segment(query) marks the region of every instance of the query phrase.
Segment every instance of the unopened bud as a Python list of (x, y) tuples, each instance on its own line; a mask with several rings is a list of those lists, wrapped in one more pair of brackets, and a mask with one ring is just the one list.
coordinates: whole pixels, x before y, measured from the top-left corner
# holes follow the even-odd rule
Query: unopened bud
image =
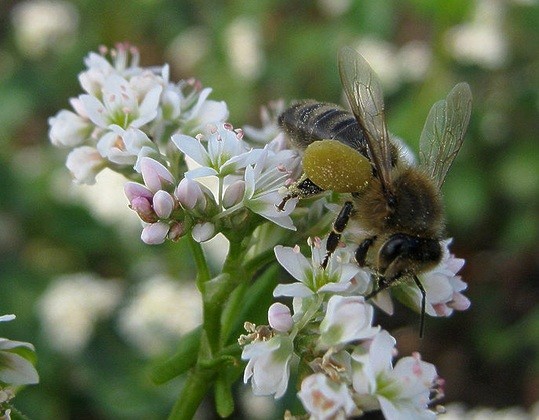
[(271, 305), (268, 311), (268, 320), (270, 325), (274, 330), (282, 332), (286, 332), (290, 330), (293, 325), (293, 321), (290, 309), (286, 305), (277, 302)]
[(183, 223), (179, 222), (175, 222), (170, 225), (170, 228), (168, 234), (168, 239), (172, 240), (173, 241), (177, 241), (186, 234), (185, 229)]
[(245, 181), (241, 180), (237, 180), (228, 187), (225, 192), (223, 196), (223, 204), (224, 208), (228, 208), (240, 202), (243, 198), (245, 190)]
[(140, 168), (144, 182), (148, 189), (154, 193), (162, 189), (166, 190), (170, 190), (172, 185), (175, 183), (174, 178), (167, 168), (157, 161), (148, 157), (143, 157), (140, 161)]
[(151, 223), (156, 222), (159, 218), (153, 209), (150, 201), (145, 197), (140, 196), (133, 199), (130, 206), (138, 215), (144, 222)]
[(149, 245), (153, 245), (160, 244), (164, 242), (166, 237), (169, 230), (169, 224), (162, 222), (156, 222), (158, 223), (153, 223), (146, 226), (143, 228), (141, 236), (142, 241)]
[(155, 194), (153, 198), (153, 208), (155, 212), (160, 219), (168, 219), (173, 211), (175, 203), (173, 197), (167, 192), (163, 190), (158, 190)]
[(205, 198), (203, 193), (198, 182), (188, 178), (183, 178), (180, 182), (174, 193), (183, 208), (187, 210), (193, 210), (198, 203), (205, 203)]

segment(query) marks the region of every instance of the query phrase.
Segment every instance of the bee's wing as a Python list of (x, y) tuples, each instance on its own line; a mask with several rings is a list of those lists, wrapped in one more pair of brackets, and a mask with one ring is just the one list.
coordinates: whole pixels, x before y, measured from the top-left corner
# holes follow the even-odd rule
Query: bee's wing
[(472, 104), (472, 95), (468, 83), (459, 83), (450, 91), (445, 100), (440, 100), (433, 105), (426, 120), (420, 139), (420, 165), (435, 182), (440, 189), (450, 167), (462, 145), (465, 133), (470, 119)]
[(365, 131), (369, 157), (375, 168), (378, 176), (386, 193), (391, 194), (391, 145), (385, 121), (383, 94), (378, 78), (367, 62), (360, 54), (350, 47), (343, 47), (339, 54), (339, 69), (341, 81), (352, 111), (360, 125)]

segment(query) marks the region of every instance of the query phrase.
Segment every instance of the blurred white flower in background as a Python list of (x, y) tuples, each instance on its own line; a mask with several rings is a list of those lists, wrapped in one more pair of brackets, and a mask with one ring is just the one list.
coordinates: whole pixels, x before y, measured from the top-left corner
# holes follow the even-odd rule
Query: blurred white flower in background
[(252, 80), (257, 78), (261, 72), (264, 62), (264, 58), (261, 47), (260, 25), (255, 20), (245, 17), (239, 17), (233, 21), (228, 27), (225, 34), (227, 47), (226, 50), (228, 52), (230, 65), (233, 71), (240, 77), (247, 80)]
[(334, 18), (338, 17), (342, 15), (349, 10), (352, 4), (352, 0), (317, 0), (318, 7), (322, 13), (330, 17), (334, 17)]
[(174, 38), (167, 48), (165, 54), (166, 60), (170, 63), (173, 68), (186, 73), (192, 72), (195, 65), (201, 61), (208, 52), (210, 40), (210, 36), (206, 28), (199, 26), (195, 26), (187, 29)]
[(174, 346), (178, 342), (178, 337), (190, 331), (200, 324), (202, 319), (202, 303), (200, 294), (193, 283), (181, 283), (164, 275), (158, 275), (141, 284), (136, 293), (127, 304), (120, 311), (118, 323), (121, 334), (147, 356), (154, 356), (162, 353)]
[(82, 351), (90, 339), (97, 322), (109, 316), (121, 298), (121, 288), (119, 282), (112, 280), (104, 280), (92, 273), (77, 273), (59, 277), (50, 284), (39, 300), (37, 306), (44, 335), (54, 349), (67, 355), (73, 355)]
[(74, 5), (65, 1), (32, 0), (21, 2), (13, 7), (11, 20), (17, 46), (24, 55), (31, 58), (40, 58), (50, 51), (61, 52), (75, 40), (79, 21), (79, 13)]
[(455, 26), (446, 34), (446, 44), (449, 51), (458, 61), (467, 64), (476, 64), (487, 69), (493, 70), (499, 68), (504, 65), (507, 59), (508, 51), (508, 40), (503, 30), (505, 13), (505, 3), (497, 0), (478, 0), (475, 5), (475, 10), (471, 22)]

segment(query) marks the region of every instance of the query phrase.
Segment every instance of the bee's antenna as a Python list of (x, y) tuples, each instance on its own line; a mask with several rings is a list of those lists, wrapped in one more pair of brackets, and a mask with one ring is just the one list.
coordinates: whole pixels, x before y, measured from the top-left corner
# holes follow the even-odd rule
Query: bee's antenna
[(419, 337), (422, 338), (424, 333), (424, 323), (425, 319), (426, 303), (426, 292), (422, 284), (416, 275), (414, 275), (413, 278), (415, 283), (419, 289), (421, 293), (422, 297), (421, 305), (420, 324), (420, 328)]

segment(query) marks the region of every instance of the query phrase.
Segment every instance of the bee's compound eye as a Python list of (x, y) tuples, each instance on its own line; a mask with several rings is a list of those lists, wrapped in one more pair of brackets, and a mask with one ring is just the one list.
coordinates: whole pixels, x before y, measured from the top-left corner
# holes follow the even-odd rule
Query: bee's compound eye
[(391, 237), (383, 246), (380, 250), (380, 257), (389, 262), (394, 260), (400, 255), (406, 252), (409, 247), (409, 239), (403, 235), (396, 234)]
[(303, 170), (314, 183), (324, 190), (330, 190), (335, 192), (346, 193), (359, 192), (363, 190), (367, 185), (372, 176), (372, 167), (370, 161), (364, 156), (356, 150), (337, 140), (322, 140), (311, 143), (305, 150), (303, 158)]

